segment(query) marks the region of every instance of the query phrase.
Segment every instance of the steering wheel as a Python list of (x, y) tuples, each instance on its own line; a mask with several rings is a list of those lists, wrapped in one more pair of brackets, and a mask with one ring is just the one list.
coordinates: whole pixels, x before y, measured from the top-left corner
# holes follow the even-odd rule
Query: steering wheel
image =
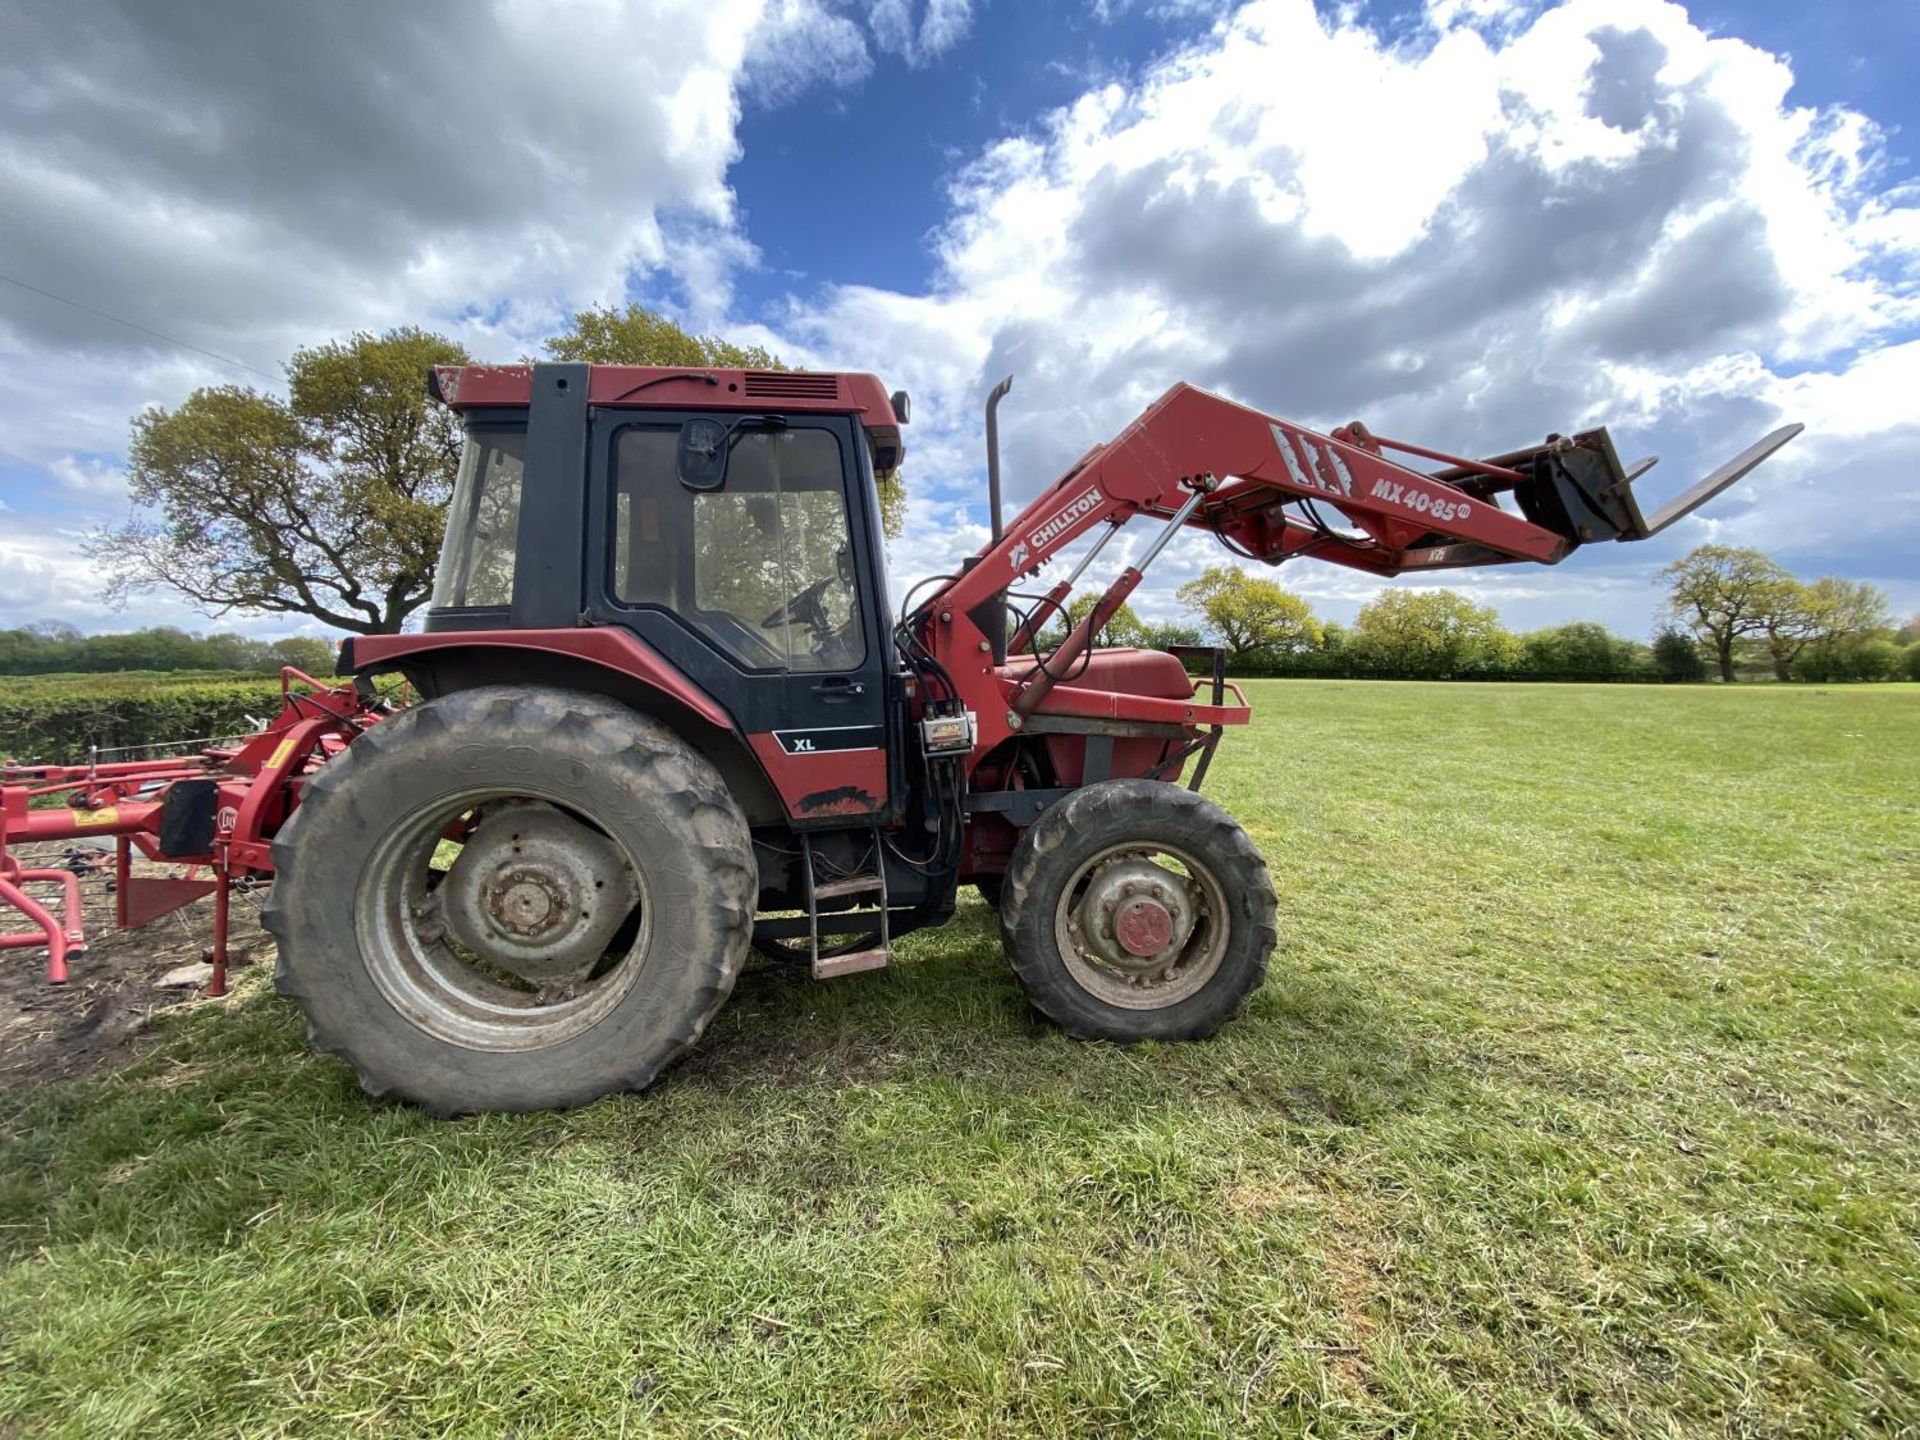
[(768, 615), (761, 623), (763, 630), (790, 623), (803, 624), (817, 639), (832, 628), (823, 603), (824, 592), (832, 582), (831, 577), (816, 582), (784, 602)]
[(748, 663), (763, 666), (776, 666), (784, 663), (784, 656), (742, 620), (727, 612), (717, 610), (704, 613), (701, 622), (713, 630), (724, 646)]

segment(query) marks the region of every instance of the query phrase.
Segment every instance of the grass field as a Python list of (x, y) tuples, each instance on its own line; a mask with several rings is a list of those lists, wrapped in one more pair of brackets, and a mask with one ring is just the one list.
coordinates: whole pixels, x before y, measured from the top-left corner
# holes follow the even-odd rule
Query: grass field
[(236, 1001), (163, 1021), (155, 1048), (124, 1073), (0, 1099), (0, 1434), (1044, 1435), (1871, 1435), (1920, 1430), (1920, 688), (1590, 688), (1255, 682), (1256, 727), (1227, 744), (1210, 788), (1263, 845), (1281, 893), (1281, 948), (1248, 1016), (1206, 1045), (1131, 1049), (1070, 1043), (1030, 1019), (978, 901), (947, 929), (909, 939), (893, 971), (820, 985), (751, 971), (696, 1056), (660, 1089), (572, 1114), (441, 1123), (364, 1101), (341, 1064), (306, 1054), (300, 1024), (252, 972)]

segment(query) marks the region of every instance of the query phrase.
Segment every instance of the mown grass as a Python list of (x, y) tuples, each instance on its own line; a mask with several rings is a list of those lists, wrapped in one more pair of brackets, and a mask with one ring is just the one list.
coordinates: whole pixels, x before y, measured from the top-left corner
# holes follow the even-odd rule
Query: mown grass
[(751, 972), (695, 1058), (660, 1089), (565, 1115), (439, 1123), (364, 1101), (339, 1063), (306, 1055), (296, 1017), (253, 977), (233, 1005), (171, 1019), (156, 1050), (124, 1074), (0, 1099), (0, 1432), (93, 1434), (1034, 1435), (1870, 1435), (1920, 1430), (1920, 888), (1920, 690), (1562, 688), (1256, 682), (1257, 726), (1224, 749), (1212, 789), (1264, 846), (1281, 892), (1281, 949), (1249, 1015), (1207, 1045), (1133, 1049), (1069, 1043), (1029, 1018), (977, 902), (950, 928), (909, 940), (894, 971), (822, 986)]

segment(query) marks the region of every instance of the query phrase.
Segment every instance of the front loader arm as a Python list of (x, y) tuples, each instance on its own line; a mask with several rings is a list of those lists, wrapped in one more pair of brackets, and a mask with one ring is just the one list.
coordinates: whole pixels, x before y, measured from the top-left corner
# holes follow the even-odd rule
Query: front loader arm
[[(1108, 444), (1094, 448), (1029, 504), (953, 579), (915, 612), (923, 640), (955, 675), (994, 677), (986, 628), (1000, 621), (996, 599), (1088, 530), (1145, 515), (1210, 530), (1240, 554), (1273, 563), (1295, 558), (1316, 558), (1391, 577), (1406, 571), (1520, 562), (1555, 564), (1586, 542), (1647, 539), (1723, 491), (1800, 432), (1798, 424), (1779, 428), (1646, 521), (1631, 488), (1652, 462), (1623, 467), (1602, 428), (1486, 460), (1472, 460), (1373, 435), (1357, 421), (1325, 435), (1183, 383), (1171, 388)], [(1171, 532), (1160, 535), (1144, 559), (1123, 571), (1052, 657), (1051, 671), (1063, 674), (1123, 603)], [(1043, 674), (1012, 693), (1013, 728), (1054, 682)], [(1442, 462), (1446, 468), (1424, 473), (1387, 457), (1388, 450)], [(1517, 514), (1501, 505), (1509, 495)]]
[[(1778, 429), (1646, 521), (1633, 498), (1632, 482), (1651, 462), (1622, 467), (1604, 428), (1481, 462), (1376, 437), (1356, 422), (1325, 435), (1185, 384), (1175, 385), (1107, 445), (1094, 448), (1023, 510), (938, 601), (965, 611), (1038, 569), (1060, 549), (1097, 524), (1174, 513), (1197, 476), (1219, 477), (1221, 484), (1185, 522), (1218, 533), (1244, 553), (1269, 562), (1309, 556), (1389, 575), (1412, 569), (1522, 561), (1555, 564), (1584, 542), (1644, 539), (1674, 523), (1745, 475), (1801, 431), (1797, 424)], [(1448, 462), (1448, 469), (1424, 473), (1385, 457), (1390, 449)], [(1353, 532), (1336, 531), (1321, 519), (1328, 506), (1343, 516)], [(1520, 513), (1509, 513), (1495, 497), (1512, 493)]]

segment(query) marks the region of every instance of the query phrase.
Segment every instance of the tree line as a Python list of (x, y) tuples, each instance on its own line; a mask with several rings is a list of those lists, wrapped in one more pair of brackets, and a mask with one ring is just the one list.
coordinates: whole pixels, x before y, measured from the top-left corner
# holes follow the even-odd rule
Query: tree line
[(9, 676), (137, 671), (148, 672), (232, 672), (236, 674), (274, 674), (288, 664), (321, 678), (332, 672), (334, 648), (322, 639), (302, 635), (265, 641), (228, 633), (194, 634), (172, 627), (152, 627), (123, 633), (84, 635), (71, 625), (44, 621), (0, 631), (0, 675)]
[[(1728, 682), (1755, 668), (1782, 681), (1920, 680), (1920, 614), (1895, 629), (1884, 596), (1872, 586), (1831, 576), (1803, 584), (1761, 552), (1706, 545), (1661, 572), (1667, 591), (1661, 627), (1648, 644), (1618, 636), (1596, 621), (1578, 621), (1518, 634), (1504, 627), (1493, 609), (1450, 589), (1389, 589), (1363, 606), (1351, 627), (1318, 618), (1305, 600), (1270, 579), (1229, 566), (1213, 566), (1175, 592), (1191, 621), (1148, 622), (1123, 605), (1102, 633), (1103, 644), (1160, 647), (1216, 643), (1227, 649), (1232, 672), (1244, 676), (1698, 682), (1716, 671)], [(1068, 618), (1043, 629), (1043, 645), (1056, 641), (1091, 610), (1098, 596), (1089, 592), (1068, 605)]]

